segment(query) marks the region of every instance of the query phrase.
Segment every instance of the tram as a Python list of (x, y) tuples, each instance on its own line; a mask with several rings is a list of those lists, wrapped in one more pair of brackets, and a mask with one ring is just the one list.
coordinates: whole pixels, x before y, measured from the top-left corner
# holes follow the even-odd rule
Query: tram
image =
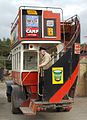
[[(76, 86), (78, 78), (79, 65), (80, 43), (80, 23), (77, 15), (73, 16), (70, 18), (66, 20), (64, 20), (63, 16), (63, 12), (62, 8), (42, 7), (21, 6), (19, 9), (18, 14), (16, 18), (12, 24), (11, 31), (11, 45), (12, 67), (12, 81), (7, 81), (7, 92), (6, 90), (8, 101), (11, 102), (12, 107), (12, 111), (15, 115), (21, 111), (23, 113), (27, 115), (36, 115), (37, 112), (41, 111), (45, 111), (48, 109), (55, 109), (59, 111), (70, 111), (72, 107), (72, 103), (74, 102), (74, 98)], [(41, 68), (41, 71), (40, 70), (39, 66), (40, 58), (39, 51), (40, 47), (44, 47), (51, 57), (51, 60), (48, 62), (52, 64), (46, 69)], [(40, 93), (40, 84), (39, 84), (41, 79), (43, 80), (42, 88), (42, 93)], [(42, 98), (39, 102), (38, 100), (38, 96), (41, 96)], [(43, 75), (42, 78), (40, 77), (40, 72), (42, 71)]]

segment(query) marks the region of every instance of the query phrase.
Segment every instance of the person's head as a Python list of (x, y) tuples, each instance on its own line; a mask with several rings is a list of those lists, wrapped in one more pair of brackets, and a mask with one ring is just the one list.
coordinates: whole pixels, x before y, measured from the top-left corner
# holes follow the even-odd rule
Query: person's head
[(40, 54), (45, 55), (46, 49), (42, 47), (40, 47), (39, 52), (40, 50)]

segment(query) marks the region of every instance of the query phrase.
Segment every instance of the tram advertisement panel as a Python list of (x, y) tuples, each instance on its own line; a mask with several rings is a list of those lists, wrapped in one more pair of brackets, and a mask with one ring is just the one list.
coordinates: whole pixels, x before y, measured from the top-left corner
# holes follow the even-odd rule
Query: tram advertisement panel
[(44, 29), (45, 27), (44, 32), (44, 36), (47, 37), (56, 37), (56, 19), (44, 19)]
[(30, 37), (28, 36), (33, 37), (39, 37), (39, 16), (36, 16), (26, 15), (26, 37)]
[(22, 12), (23, 16), (22, 14), (23, 18), (22, 16), (23, 24), (23, 37), (27, 37), (25, 38), (32, 37), (33, 39), (33, 37), (37, 38), (35, 37), (40, 38), (41, 38), (42, 32), (42, 22), (41, 24), (42, 18), (42, 11), (40, 10), (23, 10)]

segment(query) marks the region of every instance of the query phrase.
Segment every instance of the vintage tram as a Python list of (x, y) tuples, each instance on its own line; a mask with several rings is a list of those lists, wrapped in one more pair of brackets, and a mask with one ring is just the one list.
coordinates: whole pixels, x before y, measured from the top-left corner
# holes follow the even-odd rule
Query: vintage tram
[[(11, 45), (12, 67), (12, 81), (7, 81), (7, 96), (9, 103), (11, 100), (12, 106), (12, 112), (15, 113), (19, 113), (20, 109), (24, 114), (31, 115), (35, 115), (37, 111), (43, 111), (49, 109), (54, 109), (64, 111), (69, 111), (72, 107), (72, 103), (74, 102), (74, 98), (77, 80), (78, 80), (79, 61), (80, 47), (80, 23), (77, 15), (74, 16), (66, 20), (63, 19), (63, 10), (60, 8), (42, 7), (44, 8), (38, 7), (33, 7), (23, 6), (19, 8), (19, 10), (18, 15), (12, 24), (11, 31)], [(39, 49), (40, 47), (44, 47), (51, 56), (51, 60), (48, 62), (51, 62), (51, 66), (49, 68), (45, 69), (42, 68), (40, 72), (40, 70), (38, 66), (39, 66), (40, 57), (39, 53)], [(42, 91), (42, 95), (40, 92), (40, 83), (39, 85), (41, 78), (42, 80), (43, 78)], [(42, 100), (38, 101), (38, 96), (42, 96)], [(43, 74), (42, 78), (40, 77), (40, 73), (41, 71)]]

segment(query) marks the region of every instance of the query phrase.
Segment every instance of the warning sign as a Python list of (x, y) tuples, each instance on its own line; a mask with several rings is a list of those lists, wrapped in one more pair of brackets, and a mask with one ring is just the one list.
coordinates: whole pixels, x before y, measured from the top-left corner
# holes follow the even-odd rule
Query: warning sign
[(63, 84), (64, 83), (63, 78), (63, 67), (53, 67), (52, 70), (52, 84)]

